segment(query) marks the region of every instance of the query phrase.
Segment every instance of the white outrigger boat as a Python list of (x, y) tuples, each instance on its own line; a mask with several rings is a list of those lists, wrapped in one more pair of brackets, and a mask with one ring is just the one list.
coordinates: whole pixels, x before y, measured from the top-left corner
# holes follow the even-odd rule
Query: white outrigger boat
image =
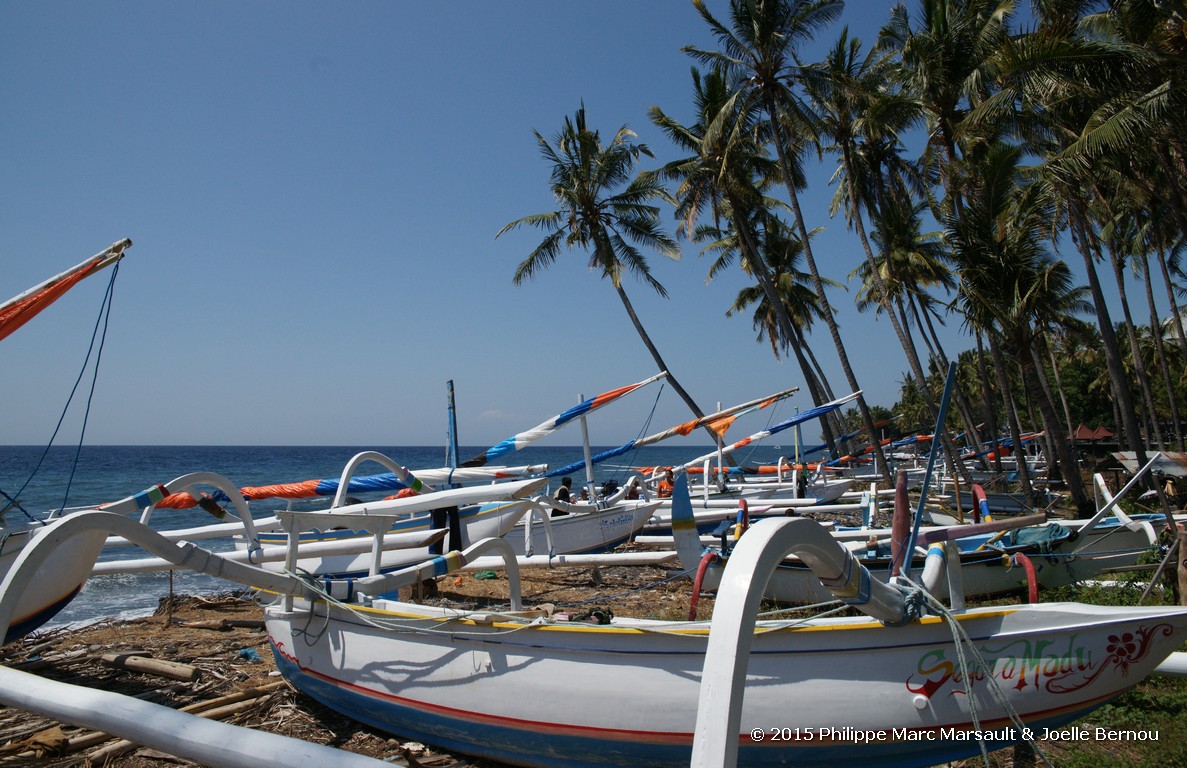
[[(965, 610), (950, 616), (915, 614), (920, 594), (881, 584), (814, 522), (803, 518), (761, 521), (744, 537), (726, 575), (726, 587), (747, 593), (736, 602), (758, 602), (769, 571), (790, 548), (810, 563), (834, 595), (868, 613), (868, 617), (759, 622), (736, 637), (727, 665), (742, 668), (739, 715), (723, 738), (736, 749), (739, 765), (830, 765), (849, 760), (867, 765), (926, 765), (976, 754), (982, 740), (991, 750), (1021, 740), (1022, 729), (1067, 724), (1138, 682), (1177, 646), (1187, 628), (1187, 608), (1113, 608), (1060, 604)], [(698, 701), (729, 698), (725, 691), (706, 689), (715, 635), (729, 632), (714, 623), (614, 618), (609, 625), (568, 624), (513, 602), (509, 613), (473, 613), (374, 598), (367, 606), (289, 599), (266, 608), (266, 625), (282, 673), (299, 689), (346, 715), (383, 730), (484, 758), (528, 766), (688, 766), (695, 734), (715, 726), (698, 721)], [(372, 593), (388, 592), (403, 577), (395, 574), (354, 585)], [(421, 568), (414, 578), (450, 567), (447, 558)], [(954, 631), (969, 638), (965, 646), (953, 646)]]
[[(189, 544), (176, 544), (122, 516), (93, 511), (67, 517), (48, 526), (49, 534), (25, 550), (0, 586), (0, 630), (12, 615), (12, 597), (38, 569), (55, 561), (54, 546), (94, 530), (119, 533), (176, 564), (282, 594), (265, 612), (267, 631), (281, 671), (299, 689), (348, 716), (390, 732), (468, 754), (528, 766), (723, 765), (829, 765), (846, 760), (869, 765), (929, 765), (1007, 746), (1027, 737), (1022, 728), (1056, 727), (1071, 722), (1123, 692), (1149, 674), (1181, 643), (1187, 630), (1187, 609), (1045, 604), (948, 611), (914, 584), (883, 585), (814, 521), (799, 518), (760, 521), (741, 540), (728, 567), (712, 623), (616, 618), (604, 626), (559, 620), (545, 608), (525, 609), (518, 596), (518, 564), (505, 541), (492, 539), (391, 574), (320, 585), (227, 560)], [(458, 568), (489, 550), (502, 557), (513, 593), (509, 611), (461, 611), (373, 597)], [(753, 621), (769, 573), (791, 551), (809, 563), (834, 595), (868, 616)], [(288, 521), (298, 529), (310, 523), (307, 512)], [(686, 487), (678, 483), (677, 499), (687, 499)]]
[[(1049, 589), (1091, 579), (1106, 571), (1135, 565), (1141, 556), (1158, 550), (1158, 537), (1154, 527), (1165, 519), (1160, 515), (1127, 516), (1117, 505), (1124, 492), (1114, 497), (1105, 490), (1104, 504), (1092, 519), (1049, 521), (1043, 513), (964, 525), (923, 527), (907, 570), (923, 571), (931, 549), (947, 541), (955, 545), (938, 556), (951, 559), (946, 567), (953, 568), (959, 563), (964, 597), (991, 597), (1030, 591), (1033, 598), (1039, 588)], [(703, 520), (689, 515), (690, 510), (679, 510), (672, 521), (674, 543), (683, 568), (697, 574), (696, 582), (704, 592), (717, 590), (736, 538), (748, 521), (739, 520), (715, 539), (696, 535)], [(833, 536), (856, 555), (874, 579), (887, 583), (905, 565), (894, 540), (905, 542), (908, 525), (898, 529), (869, 527), (833, 531)], [(765, 589), (768, 598), (787, 604), (808, 605), (831, 600), (830, 593), (815, 576), (808, 563), (791, 556), (778, 565)], [(896, 515), (905, 515), (906, 487), (900, 474)], [(936, 597), (948, 598), (948, 584), (941, 580), (932, 587)], [(979, 488), (974, 486), (982, 514), (990, 510)], [(1097, 477), (1097, 489), (1103, 489), (1103, 480)], [(1139, 473), (1125, 490), (1134, 486)]]
[[(61, 563), (40, 573), (23, 589), (15, 606), (15, 615), (0, 638), (1, 642), (8, 642), (39, 628), (52, 618), (75, 597), (90, 574), (90, 567), (103, 545), (103, 535), (77, 537), (67, 544), (67, 551), (61, 552)], [(0, 304), (0, 341), (27, 322), (82, 280), (120, 261), (132, 244), (130, 239), (123, 239), (65, 271)], [(0, 527), (0, 577), (7, 573), (23, 549), (45, 532), (46, 522), (29, 515), (29, 520), (19, 523), (4, 522)], [(5, 494), (0, 501), (0, 516), (20, 506), (18, 501)]]

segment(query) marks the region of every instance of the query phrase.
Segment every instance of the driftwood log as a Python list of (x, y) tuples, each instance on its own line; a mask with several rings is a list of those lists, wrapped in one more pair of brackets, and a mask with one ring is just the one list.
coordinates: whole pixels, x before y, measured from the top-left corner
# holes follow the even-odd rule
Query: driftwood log
[(194, 682), (200, 677), (201, 671), (192, 665), (150, 658), (146, 652), (127, 652), (111, 653), (100, 655), (100, 661), (106, 666), (188, 682)]

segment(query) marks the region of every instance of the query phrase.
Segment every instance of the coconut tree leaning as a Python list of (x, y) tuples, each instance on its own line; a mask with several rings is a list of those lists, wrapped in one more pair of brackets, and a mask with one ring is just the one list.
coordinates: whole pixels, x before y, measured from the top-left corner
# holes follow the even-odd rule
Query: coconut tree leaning
[[(898, 135), (919, 119), (919, 111), (914, 102), (887, 88), (889, 74), (883, 56), (862, 54), (860, 40), (849, 37), (846, 28), (821, 63), (806, 69), (805, 86), (816, 111), (823, 135), (832, 141), (827, 149), (838, 156), (839, 166), (834, 176), (839, 185), (831, 213), (842, 206), (849, 227), (857, 234), (865, 255), (865, 272), (873, 288), (864, 295), (885, 310), (916, 382), (917, 390), (930, 412), (932, 424), (938, 411), (927, 384), (927, 379), (904, 317), (897, 314), (892, 306), (893, 295), (882, 271), (878, 266), (864, 223), (864, 212), (871, 211), (877, 216), (878, 194), (871, 182), (879, 175), (866, 170), (861, 148), (863, 144), (898, 144)], [(967, 483), (970, 475), (960, 458), (950, 434), (945, 430), (940, 435), (950, 476), (960, 474)]]
[[(799, 45), (811, 40), (820, 30), (838, 19), (844, 5), (841, 0), (729, 0), (729, 25), (715, 18), (702, 0), (692, 1), (721, 48), (715, 51), (686, 46), (683, 50), (703, 64), (724, 67), (736, 87), (729, 106), (721, 112), (725, 126), (736, 124), (729, 116), (733, 110), (747, 110), (757, 106), (765, 114), (767, 131), (776, 156), (793, 217), (792, 222), (804, 248), (804, 255), (814, 288), (821, 297), (826, 295), (797, 193), (805, 185), (801, 157), (814, 133), (812, 108), (795, 89), (803, 79), (803, 69), (796, 56)], [(825, 321), (849, 386), (855, 391), (860, 390), (831, 308), (823, 301)], [(861, 395), (856, 399), (885, 483), (892, 482), (877, 436), (874, 420), (865, 399)]]
[[(759, 109), (726, 109), (732, 98), (733, 88), (723, 68), (715, 66), (706, 72), (692, 69), (693, 103), (697, 121), (686, 126), (654, 105), (650, 110), (651, 119), (677, 147), (691, 154), (670, 162), (659, 170), (664, 178), (679, 183), (676, 191), (678, 232), (693, 238), (701, 225), (718, 231), (712, 239), (729, 241), (725, 254), (739, 256), (740, 265), (766, 295), (778, 335), (787, 343), (792, 343), (800, 333), (778, 293), (771, 267), (766, 263), (762, 251), (763, 229), (770, 202), (764, 193), (779, 170), (757, 138), (759, 131)], [(823, 433), (830, 450), (835, 449), (833, 418), (827, 415), (821, 419)], [(817, 406), (831, 399), (805, 374), (810, 394)], [(717, 260), (709, 278), (729, 262)], [(710, 224), (699, 225), (702, 216), (710, 217)]]
[(598, 131), (589, 129), (583, 104), (572, 118), (566, 117), (562, 128), (551, 141), (533, 130), (542, 156), (551, 164), (551, 189), (559, 209), (518, 219), (504, 226), (495, 237), (522, 226), (537, 227), (548, 234), (517, 267), (512, 281), (518, 286), (555, 262), (563, 250), (584, 249), (589, 253), (588, 268), (598, 272), (611, 283), (635, 329), (661, 371), (667, 371), (669, 384), (699, 419), (704, 413), (674, 376), (642, 324), (622, 284), (623, 273), (630, 272), (664, 298), (668, 295), (662, 284), (653, 277), (646, 258), (636, 245), (650, 248), (674, 260), (679, 257), (678, 245), (660, 227), (658, 201), (672, 201), (656, 174), (645, 171), (631, 178), (640, 157), (653, 157), (647, 145), (633, 142), (635, 134), (623, 125), (605, 145)]
[[(752, 326), (757, 332), (757, 340), (768, 342), (776, 359), (782, 358), (789, 351), (795, 358), (814, 401), (822, 403), (836, 398), (809, 345), (807, 336), (813, 324), (821, 315), (821, 299), (811, 287), (808, 275), (799, 269), (798, 263), (802, 255), (802, 247), (786, 225), (772, 211), (764, 210), (754, 213), (764, 221), (755, 227), (762, 259), (770, 271), (779, 306), (773, 306), (765, 289), (757, 283), (741, 288), (727, 313), (727, 318), (742, 313), (753, 305)], [(733, 230), (725, 231), (705, 224), (697, 229), (695, 240), (706, 243), (703, 253), (715, 257), (709, 273), (710, 280), (729, 267), (738, 251), (738, 238)], [(789, 338), (783, 333), (777, 316), (784, 313), (791, 317), (793, 334)], [(830, 436), (841, 427), (839, 420), (821, 419)], [(836, 450), (835, 441), (825, 440), (831, 453)], [(748, 261), (741, 258), (743, 270), (749, 272)], [(843, 287), (830, 280), (830, 287)]]

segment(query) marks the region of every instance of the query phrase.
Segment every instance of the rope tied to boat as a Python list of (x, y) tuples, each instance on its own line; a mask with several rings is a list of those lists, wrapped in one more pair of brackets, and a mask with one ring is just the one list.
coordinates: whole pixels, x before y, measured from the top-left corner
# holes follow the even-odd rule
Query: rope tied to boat
[(921, 618), (926, 614), (929, 596), (923, 588), (911, 582), (910, 584), (895, 583), (891, 585), (900, 591), (903, 595), (903, 610), (902, 617), (898, 620), (893, 622), (881, 621), (883, 625), (889, 628), (897, 628), (905, 626)]
[(977, 709), (976, 698), (973, 694), (974, 679), (970, 673), (970, 659), (975, 670), (982, 675), (991, 697), (1005, 712), (1011, 723), (1018, 731), (1037, 757), (1049, 768), (1055, 767), (1027, 728), (992, 674), (992, 668), (978, 649), (955, 615), (939, 600), (908, 578), (904, 578), (905, 582), (915, 588), (934, 614), (944, 619), (952, 633), (954, 649), (962, 678), (968, 683), (967, 701), (974, 732), (979, 733), (978, 742), (984, 765), (989, 768), (991, 763), (984, 739), (979, 736), (983, 731)]

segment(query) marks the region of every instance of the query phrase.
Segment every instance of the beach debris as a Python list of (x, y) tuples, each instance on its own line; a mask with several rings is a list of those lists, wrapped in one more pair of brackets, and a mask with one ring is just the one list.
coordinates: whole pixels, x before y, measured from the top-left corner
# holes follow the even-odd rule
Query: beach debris
[(193, 682), (199, 679), (201, 672), (197, 667), (187, 664), (151, 658), (148, 651), (126, 651), (124, 652), (103, 654), (99, 659), (103, 664), (112, 667), (188, 682)]
[(0, 748), (0, 754), (8, 755), (25, 753), (37, 758), (65, 754), (67, 749), (68, 738), (61, 727), (56, 725), (49, 728), (44, 729), (21, 741), (7, 744)]

